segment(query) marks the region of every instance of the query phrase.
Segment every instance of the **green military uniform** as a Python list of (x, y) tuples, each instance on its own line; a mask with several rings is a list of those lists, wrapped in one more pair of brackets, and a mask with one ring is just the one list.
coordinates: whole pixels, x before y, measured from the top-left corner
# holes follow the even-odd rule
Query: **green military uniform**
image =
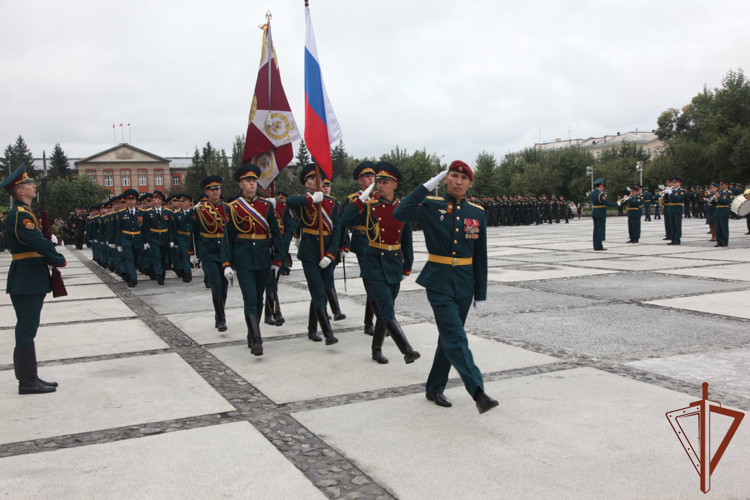
[[(183, 281), (187, 283), (192, 281), (192, 273), (190, 264), (190, 256), (194, 254), (193, 239), (193, 209), (185, 210), (180, 208), (173, 211), (173, 232), (175, 241), (175, 245), (173, 255), (177, 255), (174, 259), (174, 268)], [(178, 199), (192, 201), (190, 196), (185, 194), (180, 194)]]
[[(272, 265), (279, 269), (283, 258), (282, 250), (283, 246), (281, 234), (278, 227), (272, 204), (267, 200), (256, 195), (254, 198), (241, 197), (229, 203), (229, 215), (221, 247), (222, 255), (222, 264), (225, 269), (231, 266), (235, 269), (243, 297), (244, 313), (248, 330), (248, 345), (254, 355), (263, 355), (262, 339), (258, 321), (263, 305), (263, 293)], [(260, 167), (248, 163), (237, 170), (234, 177), (239, 182), (245, 179), (258, 179), (261, 174)]]
[[(365, 226), (368, 244), (359, 263), (367, 292), (367, 301), (374, 306), (379, 321), (384, 327), (376, 328), (372, 344), (372, 358), (383, 365), (389, 361), (381, 354), (386, 328), (389, 332), (408, 364), (421, 357), (419, 353), (413, 350), (395, 316), (394, 304), (399, 292), (401, 279), (410, 274), (413, 262), (412, 226), (398, 221), (392, 216), (400, 201), (394, 198), (392, 203), (380, 198), (364, 201), (359, 196), (348, 205), (342, 220), (342, 227)], [(398, 182), (402, 181), (402, 176), (396, 167), (387, 162), (379, 162), (376, 166), (376, 181), (382, 178), (393, 180)]]
[[(143, 233), (144, 243), (149, 245), (150, 254), (153, 261), (153, 267), (156, 278), (159, 285), (163, 285), (166, 270), (170, 268), (170, 257), (171, 249), (174, 245), (174, 235), (172, 230), (174, 225), (173, 216), (173, 212), (164, 206), (158, 208), (156, 206), (146, 209), (146, 216)], [(163, 201), (167, 198), (159, 191), (154, 191), (154, 198), (159, 197)]]
[[(682, 223), (684, 209), (683, 205), (687, 192), (687, 191), (680, 187), (675, 187), (672, 192), (667, 194), (669, 201), (668, 217), (670, 221), (671, 239), (670, 245), (681, 245)], [(681, 182), (680, 178), (675, 178), (674, 181)], [(667, 215), (666, 210), (664, 215)]]
[[(626, 243), (638, 243), (641, 235), (641, 221), (643, 198), (641, 194), (633, 194), (626, 202), (626, 204), (628, 223), (629, 241)], [(639, 190), (641, 186), (635, 184), (635, 188)]]
[[(143, 230), (148, 214), (147, 212), (137, 207), (131, 209), (127, 207), (116, 212), (114, 212), (110, 221), (110, 226), (114, 228), (113, 238), (118, 253), (124, 257), (125, 271), (128, 277), (128, 286), (133, 287), (137, 286), (137, 280), (136, 263), (143, 248), (144, 243)], [(128, 189), (123, 194), (123, 199), (137, 199), (138, 195), (137, 191), (133, 189)]]
[(594, 182), (595, 189), (590, 194), (590, 199), (592, 206), (592, 218), (594, 226), (593, 237), (593, 244), (594, 250), (604, 250), (603, 243), (605, 237), (607, 214), (607, 207), (617, 207), (618, 204), (607, 200), (607, 194), (604, 190), (604, 180), (600, 178)]
[[(450, 401), (442, 395), (447, 383), (451, 366), (457, 369), (468, 392), (480, 407), (480, 400), (491, 403), (487, 408), (480, 408), (480, 413), (498, 404), (484, 393), (482, 375), (473, 360), (464, 328), (466, 318), (473, 299), (479, 304), (487, 299), (487, 245), (485, 210), (463, 198), (457, 199), (449, 193), (441, 197), (428, 196), (430, 190), (424, 185), (420, 185), (400, 202), (393, 214), (395, 219), (404, 222), (420, 221), (424, 228), (425, 241), (429, 254), (428, 261), (420, 273), (416, 282), (426, 288), (428, 300), (433, 310), (439, 333), (438, 345), (426, 388), (428, 398), (441, 406), (450, 406)], [(469, 176), (469, 181), (473, 180), (473, 173), (466, 163), (454, 161), (448, 170)]]
[[(724, 247), (728, 246), (729, 234), (729, 229), (728, 222), (730, 215), (730, 207), (734, 196), (731, 190), (727, 189), (721, 189), (717, 194), (712, 203), (715, 207), (714, 218), (715, 220), (717, 247)], [(726, 184), (726, 181), (719, 181), (723, 184)]]
[(654, 200), (654, 195), (650, 192), (648, 187), (643, 187), (644, 192), (642, 194), (643, 203), (643, 207), (645, 214), (644, 221), (652, 221), (651, 217), (650, 212), (651, 205)]
[[(8, 249), (12, 255), (12, 260), (7, 277), (6, 293), (10, 295), (11, 300), (17, 319), (15, 330), (14, 368), (16, 377), (19, 382), (19, 394), (30, 394), (54, 392), (58, 384), (53, 382), (45, 382), (37, 377), (35, 342), (45, 295), (51, 291), (50, 277), (48, 266), (64, 267), (66, 263), (64, 256), (57, 252), (54, 245), (44, 237), (39, 221), (28, 205), (19, 199), (15, 199), (4, 223), (4, 232)], [(0, 185), (12, 194), (18, 185), (33, 182), (26, 174), (25, 166), (22, 165), (2, 181)]]
[(654, 219), (657, 220), (661, 219), (661, 205), (659, 201), (660, 200), (662, 200), (662, 204), (663, 202), (662, 197), (663, 199), (663, 194), (660, 192), (655, 194), (653, 199), (654, 207)]
[(286, 203), (288, 195), (280, 190), (276, 195), (276, 203), (274, 208), (274, 212), (279, 230), (282, 236), (282, 265), (279, 272), (270, 271), (266, 285), (265, 318), (265, 323), (277, 326), (281, 326), (286, 322), (281, 312), (279, 298), (277, 294), (280, 275), (286, 270), (290, 269), (286, 257), (289, 252), (289, 248), (297, 227), (297, 220), (293, 211), (289, 209)]

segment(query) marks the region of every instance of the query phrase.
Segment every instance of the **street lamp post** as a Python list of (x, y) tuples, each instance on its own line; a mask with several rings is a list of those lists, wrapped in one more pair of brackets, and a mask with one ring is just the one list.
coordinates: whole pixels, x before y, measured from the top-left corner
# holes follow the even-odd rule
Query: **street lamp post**
[(636, 165), (636, 171), (639, 172), (640, 176), (640, 184), (642, 187), (643, 183), (643, 163), (642, 161), (638, 161)]
[(592, 166), (587, 166), (586, 168), (586, 172), (591, 178), (591, 191), (593, 191), (594, 187), (594, 167)]

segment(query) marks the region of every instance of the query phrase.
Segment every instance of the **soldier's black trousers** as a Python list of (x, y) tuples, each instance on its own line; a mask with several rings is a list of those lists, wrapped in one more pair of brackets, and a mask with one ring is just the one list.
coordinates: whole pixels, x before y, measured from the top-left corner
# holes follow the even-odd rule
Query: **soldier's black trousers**
[(716, 217), (715, 220), (716, 235), (717, 245), (728, 245), (729, 235), (728, 217)]
[(593, 232), (593, 247), (595, 250), (604, 248), (602, 243), (605, 236), (606, 220), (606, 216), (601, 218), (593, 218), (594, 229)]
[(678, 213), (669, 215), (671, 230), (672, 232), (671, 237), (672, 241), (677, 243), (681, 242), (682, 228), (682, 215), (681, 211)]
[(325, 286), (328, 281), (333, 275), (333, 266), (329, 265), (325, 269), (321, 269), (317, 262), (313, 263), (303, 262), (303, 268), (313, 304), (315, 310), (321, 309), (326, 307)]
[(644, 203), (644, 208), (645, 216), (644, 220), (647, 221), (651, 221), (651, 217), (650, 213), (651, 203)]
[(201, 263), (205, 276), (206, 276), (211, 287), (212, 297), (214, 299), (227, 297), (228, 283), (227, 279), (224, 277), (221, 262), (205, 261)]
[(386, 324), (395, 318), (394, 304), (400, 289), (400, 283), (392, 284), (379, 281), (367, 281), (368, 300), (373, 301), (377, 304), (376, 315)]
[(263, 296), (269, 273), (270, 268), (259, 270), (251, 270), (238, 267), (236, 272), (243, 298), (244, 312), (245, 316), (259, 316), (263, 308)]
[(640, 216), (636, 217), (628, 217), (628, 229), (630, 240), (634, 242), (638, 242), (641, 234), (641, 223)]
[(151, 247), (151, 253), (155, 274), (163, 276), (165, 275), (165, 271), (168, 267), (168, 263), (171, 250), (169, 244), (164, 245), (152, 244)]
[(673, 237), (674, 229), (672, 223), (673, 222), (670, 215), (668, 214), (664, 214), (664, 221), (666, 234), (666, 238), (671, 240)]
[(15, 329), (15, 349), (21, 349), (29, 348), (34, 346), (34, 341), (40, 322), (41, 311), (46, 294), (35, 294), (31, 295), (11, 295), (10, 298), (17, 317), (17, 321)]

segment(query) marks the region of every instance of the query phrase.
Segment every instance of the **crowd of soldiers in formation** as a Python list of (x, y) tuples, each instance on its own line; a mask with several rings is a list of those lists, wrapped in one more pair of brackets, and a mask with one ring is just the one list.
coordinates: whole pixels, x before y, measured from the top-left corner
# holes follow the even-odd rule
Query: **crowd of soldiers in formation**
[(580, 208), (568, 200), (553, 194), (548, 200), (547, 195), (533, 196), (503, 196), (480, 198), (474, 197), (470, 200), (484, 208), (487, 218), (487, 225), (492, 227), (503, 226), (535, 225), (559, 223), (563, 220), (567, 223), (577, 213), (580, 219)]

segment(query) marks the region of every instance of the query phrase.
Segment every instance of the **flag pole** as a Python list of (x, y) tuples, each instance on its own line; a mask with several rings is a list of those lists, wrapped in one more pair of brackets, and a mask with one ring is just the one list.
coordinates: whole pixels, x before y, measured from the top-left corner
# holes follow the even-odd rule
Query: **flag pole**
[(113, 144), (116, 145), (116, 132), (115, 125), (113, 122)]
[[(322, 215), (323, 205), (322, 200), (318, 205), (318, 221), (319, 241), (320, 259), (322, 260), (325, 255), (324, 243), (323, 224)], [(319, 164), (316, 161), (315, 165), (316, 171), (316, 175), (317, 191), (322, 193), (322, 184)]]
[(130, 124), (128, 124), (129, 136), (129, 144), (132, 144), (132, 137)]

